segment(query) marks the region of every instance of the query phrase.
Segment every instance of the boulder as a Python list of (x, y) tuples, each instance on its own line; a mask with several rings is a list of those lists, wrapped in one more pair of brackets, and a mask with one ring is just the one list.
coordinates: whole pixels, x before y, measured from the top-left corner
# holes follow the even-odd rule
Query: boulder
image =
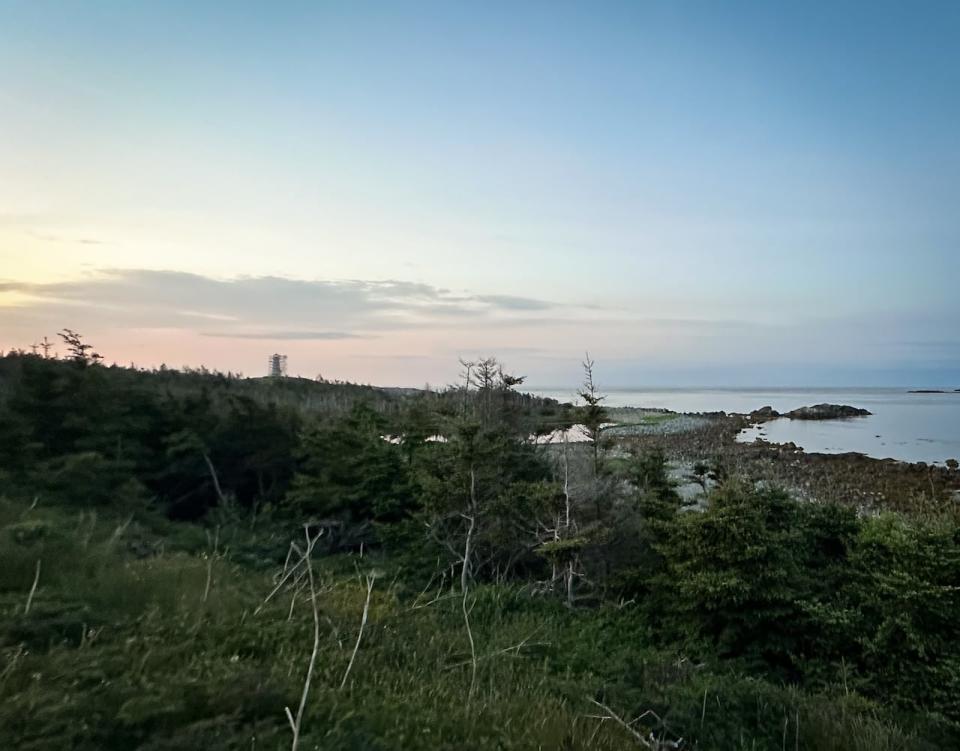
[(846, 405), (826, 404), (820, 404), (792, 410), (784, 415), (790, 419), (807, 420), (824, 420), (868, 416), (873, 414), (867, 410)]
[(775, 419), (779, 417), (780, 413), (775, 410), (770, 406), (765, 406), (753, 411), (750, 415), (750, 420), (757, 422)]

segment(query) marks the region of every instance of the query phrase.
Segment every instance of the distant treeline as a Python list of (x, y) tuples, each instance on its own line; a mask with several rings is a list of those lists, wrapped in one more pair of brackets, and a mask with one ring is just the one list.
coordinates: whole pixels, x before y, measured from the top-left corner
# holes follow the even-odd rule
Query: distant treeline
[[(412, 431), (432, 435), (446, 430), (448, 418), (462, 411), (465, 403), (490, 401), (482, 392), (453, 387), (440, 392), (406, 389), (385, 389), (369, 386), (291, 378), (244, 378), (203, 369), (182, 371), (164, 368), (149, 371), (101, 364), (82, 349), (68, 360), (14, 352), (0, 359), (0, 461), (9, 481), (75, 497), (78, 503), (107, 503), (120, 499), (157, 505), (175, 518), (200, 518), (211, 508), (226, 501), (250, 509), (284, 503), (300, 461), (307, 461), (301, 448), (325, 431), (344, 436), (359, 430), (377, 448), (383, 435), (405, 436)], [(563, 422), (565, 411), (556, 402), (512, 391), (499, 394), (500, 407), (508, 406), (519, 431), (547, 430)]]

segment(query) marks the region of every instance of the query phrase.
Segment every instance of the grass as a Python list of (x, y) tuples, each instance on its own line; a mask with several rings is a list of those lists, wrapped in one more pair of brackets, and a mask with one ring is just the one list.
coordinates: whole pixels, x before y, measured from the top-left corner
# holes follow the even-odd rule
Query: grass
[[(686, 749), (782, 748), (827, 749), (903, 749), (923, 747), (875, 706), (851, 694), (813, 696), (689, 661), (674, 651), (652, 648), (629, 608), (569, 611), (558, 601), (515, 586), (479, 585), (467, 598), (478, 657), (476, 692), (469, 699), (470, 653), (457, 592), (419, 594), (386, 559), (339, 556), (317, 561), (322, 639), (303, 727), (300, 749), (619, 749), (631, 747), (631, 736), (613, 721), (596, 718), (595, 697), (629, 719), (651, 708), (665, 721), (648, 727), (671, 738), (688, 738)], [(313, 614), (304, 596), (291, 612), (289, 594), (280, 595), (255, 614), (274, 581), (285, 547), (279, 525), (251, 530), (247, 523), (224, 524), (220, 552), (214, 559), (204, 529), (191, 525), (173, 525), (145, 514), (98, 516), (4, 499), (0, 509), (0, 747), (21, 749), (282, 749), (291, 744), (283, 707), (296, 709), (312, 644)], [(339, 688), (350, 657), (366, 595), (363, 575), (377, 572), (365, 634), (345, 688)], [(42, 576), (29, 613), (23, 612), (38, 558), (43, 561)], [(209, 571), (212, 576), (208, 599), (203, 598)]]
[(610, 421), (616, 423), (618, 427), (635, 425), (652, 426), (659, 425), (681, 417), (680, 413), (655, 411), (638, 408), (610, 408), (607, 413)]
[(645, 434), (652, 431), (656, 433), (659, 428), (675, 421), (684, 416), (676, 413), (650, 411), (628, 408), (613, 409), (609, 415), (612, 424), (604, 430), (607, 435), (621, 437), (637, 434)]

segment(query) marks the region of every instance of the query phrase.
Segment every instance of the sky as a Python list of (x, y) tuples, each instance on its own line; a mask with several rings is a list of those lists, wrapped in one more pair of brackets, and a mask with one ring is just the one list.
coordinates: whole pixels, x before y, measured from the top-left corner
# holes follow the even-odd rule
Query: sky
[(390, 385), (444, 384), (456, 379), (459, 357), (497, 356), (532, 385), (575, 384), (585, 351), (597, 362), (597, 379), (604, 386), (960, 386), (960, 3), (954, 2), (436, 2), (0, 1), (0, 348), (25, 347), (66, 327), (78, 330), (111, 362), (212, 368), (264, 375), (271, 352), (288, 354), (290, 373)]

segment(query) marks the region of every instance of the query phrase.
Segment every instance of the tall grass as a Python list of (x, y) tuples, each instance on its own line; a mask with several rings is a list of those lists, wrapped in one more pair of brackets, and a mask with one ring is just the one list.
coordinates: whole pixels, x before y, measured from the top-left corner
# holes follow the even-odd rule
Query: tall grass
[[(386, 561), (368, 558), (328, 558), (317, 562), (322, 637), (302, 729), (301, 749), (623, 749), (634, 742), (621, 726), (599, 719), (590, 698), (600, 698), (627, 718), (653, 708), (664, 721), (644, 728), (672, 739), (684, 738), (684, 748), (901, 749), (922, 747), (919, 740), (897, 726), (875, 706), (854, 695), (816, 696), (692, 664), (681, 655), (650, 648), (628, 610), (573, 611), (519, 587), (478, 586), (468, 598), (477, 655), (476, 689), (469, 703), (471, 659), (458, 596), (418, 599)], [(0, 513), (0, 749), (282, 749), (291, 743), (283, 707), (297, 705), (313, 642), (313, 615), (306, 596), (291, 611), (288, 593), (253, 614), (273, 585), (270, 555), (253, 565), (247, 560), (261, 533), (242, 526), (223, 530), (234, 546), (211, 565), (196, 529), (166, 534), (165, 545), (144, 545), (149, 527), (123, 517), (96, 517), (4, 499)], [(345, 686), (340, 687), (355, 642), (367, 593), (363, 575), (379, 569), (364, 635)], [(44, 570), (29, 614), (22, 612), (38, 558)], [(213, 575), (204, 602), (208, 571)]]

